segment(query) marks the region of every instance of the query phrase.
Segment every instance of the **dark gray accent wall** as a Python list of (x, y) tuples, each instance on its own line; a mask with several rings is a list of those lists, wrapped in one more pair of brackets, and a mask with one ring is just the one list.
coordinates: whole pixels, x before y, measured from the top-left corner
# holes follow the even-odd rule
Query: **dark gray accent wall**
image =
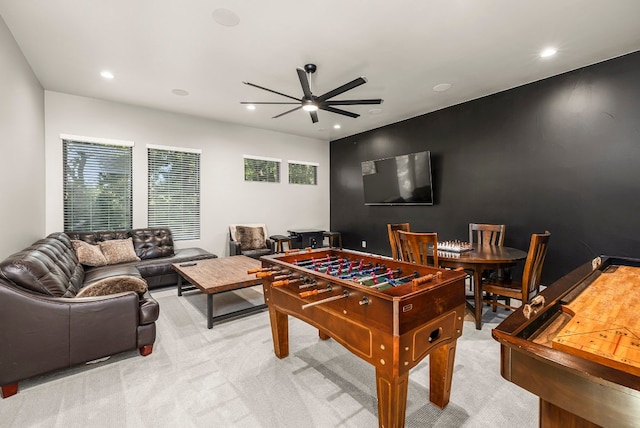
[[(599, 254), (640, 257), (640, 51), (625, 56), (353, 136), (330, 142), (330, 162), (331, 230), (342, 232), (345, 248), (362, 250), (361, 241), (367, 241), (367, 252), (390, 255), (386, 224), (409, 222), (413, 231), (437, 232), (440, 240), (468, 238), (468, 222), (507, 224), (505, 245), (527, 250), (531, 234), (548, 230), (552, 235), (543, 274), (543, 283), (549, 283)], [(432, 156), (435, 206), (364, 206), (360, 162), (430, 149)]]

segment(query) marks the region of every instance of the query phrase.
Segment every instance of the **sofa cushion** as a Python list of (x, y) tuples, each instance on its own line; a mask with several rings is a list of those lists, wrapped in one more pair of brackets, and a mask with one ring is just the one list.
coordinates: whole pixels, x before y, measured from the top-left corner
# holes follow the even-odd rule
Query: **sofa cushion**
[(93, 245), (81, 240), (72, 240), (71, 242), (74, 249), (77, 257), (80, 263), (87, 266), (103, 266), (107, 264), (107, 261), (99, 245)]
[(143, 228), (131, 230), (130, 234), (132, 238), (135, 251), (138, 256), (142, 260), (164, 257), (169, 257), (174, 255), (174, 246), (171, 231), (167, 228)]
[(104, 255), (108, 265), (133, 261), (139, 261), (140, 259), (135, 252), (131, 237), (126, 239), (117, 239), (99, 242), (99, 245)]
[(101, 296), (113, 294), (130, 291), (134, 291), (139, 294), (144, 294), (147, 290), (147, 284), (143, 279), (127, 275), (119, 275), (105, 278), (88, 285), (82, 288), (76, 297), (88, 297)]
[(242, 251), (249, 250), (254, 250), (267, 248), (266, 243), (266, 237), (264, 233), (264, 229), (261, 227), (256, 227), (236, 225), (236, 241), (240, 243)]

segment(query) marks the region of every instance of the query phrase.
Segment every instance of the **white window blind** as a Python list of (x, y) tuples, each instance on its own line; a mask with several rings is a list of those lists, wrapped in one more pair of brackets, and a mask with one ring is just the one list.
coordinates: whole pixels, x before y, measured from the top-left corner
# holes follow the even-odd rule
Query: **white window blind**
[(148, 223), (150, 227), (167, 227), (171, 229), (174, 240), (200, 239), (200, 152), (178, 149), (170, 149), (148, 146)]
[(288, 168), (289, 184), (298, 184), (317, 185), (317, 172), (318, 164), (309, 162), (297, 161), (288, 161)]
[(254, 156), (244, 155), (244, 177), (245, 181), (265, 182), (276, 183), (280, 183), (280, 168), (281, 160), (277, 159)]
[(132, 147), (128, 146), (77, 141), (63, 139), (63, 157), (64, 231), (73, 231), (123, 230), (132, 228)]

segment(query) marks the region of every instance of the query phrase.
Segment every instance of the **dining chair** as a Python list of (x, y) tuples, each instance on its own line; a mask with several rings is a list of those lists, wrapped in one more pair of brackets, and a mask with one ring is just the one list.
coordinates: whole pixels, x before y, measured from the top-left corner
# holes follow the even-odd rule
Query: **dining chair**
[(395, 260), (402, 260), (402, 254), (400, 250), (399, 243), (397, 235), (397, 231), (401, 230), (404, 231), (410, 231), (410, 223), (401, 223), (399, 224), (387, 224), (388, 230), (389, 241), (391, 246), (392, 258)]
[(501, 246), (504, 244), (505, 224), (491, 224), (469, 223), (469, 243), (481, 245), (497, 245)]
[[(524, 267), (521, 281), (494, 281), (490, 278), (483, 282), (482, 286), (484, 291), (492, 294), (490, 302), (495, 313), (498, 306), (510, 309), (516, 309), (516, 307), (510, 305), (510, 299), (513, 298), (519, 300), (524, 304), (539, 292), (541, 273), (545, 259), (550, 236), (550, 232), (547, 231), (542, 234), (533, 234), (531, 238), (530, 245)], [(506, 300), (504, 304), (497, 300), (502, 297)]]
[[(503, 246), (506, 226), (502, 224), (470, 223), (469, 224), (469, 243), (478, 246), (492, 245)], [(508, 268), (483, 273), (483, 278), (491, 276), (495, 277), (496, 275), (500, 278), (510, 278), (510, 269)], [(471, 274), (470, 285), (472, 285), (473, 278)], [(471, 272), (467, 271), (468, 275)]]
[[(438, 242), (437, 233), (426, 233), (410, 232), (398, 230), (397, 234), (403, 261), (429, 266), (439, 267), (438, 259), (437, 246)], [(432, 248), (431, 255), (429, 258), (429, 249)]]

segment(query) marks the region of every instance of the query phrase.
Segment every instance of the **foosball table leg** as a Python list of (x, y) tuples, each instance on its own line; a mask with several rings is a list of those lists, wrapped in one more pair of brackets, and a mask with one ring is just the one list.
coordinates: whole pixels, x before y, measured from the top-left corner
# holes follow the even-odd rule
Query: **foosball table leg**
[(378, 403), (378, 419), (380, 428), (403, 428), (405, 420), (406, 406), (408, 386), (408, 371), (398, 376), (392, 376), (376, 367), (376, 383)]
[(269, 310), (270, 321), (274, 346), (274, 353), (279, 358), (283, 358), (287, 357), (289, 353), (288, 330), (288, 315), (274, 309), (270, 305)]
[(454, 341), (443, 345), (435, 349), (431, 352), (429, 357), (430, 375), (430, 401), (435, 405), (442, 409), (448, 404), (450, 397), (452, 379), (455, 357), (456, 341)]
[(330, 339), (330, 336), (326, 333), (321, 330), (318, 330), (320, 340), (326, 340)]

